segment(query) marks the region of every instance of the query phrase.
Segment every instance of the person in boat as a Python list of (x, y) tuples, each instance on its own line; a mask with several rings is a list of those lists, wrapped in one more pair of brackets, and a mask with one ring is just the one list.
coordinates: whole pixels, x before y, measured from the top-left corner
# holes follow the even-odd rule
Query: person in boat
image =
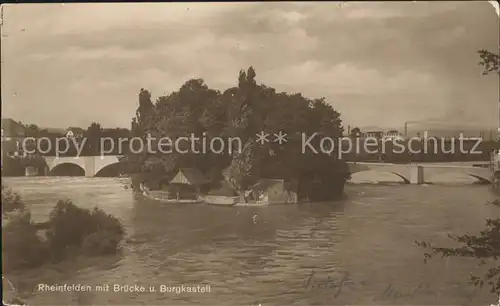
[(146, 194), (148, 190), (148, 188), (146, 186), (145, 181), (142, 181), (140, 184), (140, 190), (144, 196), (145, 194), (146, 196)]

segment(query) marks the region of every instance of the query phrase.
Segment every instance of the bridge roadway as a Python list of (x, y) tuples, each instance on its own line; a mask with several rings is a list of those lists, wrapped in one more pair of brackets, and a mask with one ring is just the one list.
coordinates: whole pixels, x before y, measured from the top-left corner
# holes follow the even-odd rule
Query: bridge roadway
[[(468, 175), (484, 182), (492, 182), (493, 178), (493, 172), (491, 168), (487, 167), (490, 164), (483, 162), (461, 162), (439, 163), (401, 164), (381, 163), (359, 162), (348, 162), (351, 174), (367, 171), (387, 172), (392, 173), (400, 177), (405, 183), (412, 184), (421, 184), (425, 183), (426, 173), (438, 174), (441, 173), (456, 173)], [(84, 157), (45, 157), (48, 167), (49, 174), (59, 167), (70, 164), (76, 165), (82, 169), (86, 177), (91, 177), (95, 176), (101, 171), (107, 167), (119, 163), (121, 156), (86, 156)], [(483, 167), (474, 167), (481, 164)]]
[(493, 171), (488, 162), (460, 162), (438, 163), (426, 163), (404, 164), (381, 163), (359, 162), (348, 162), (351, 174), (367, 171), (371, 171), (392, 173), (400, 177), (406, 184), (421, 184), (426, 183), (426, 177), (433, 175), (437, 175), (447, 173), (454, 173), (471, 176), (480, 181), (491, 183), (493, 180)]

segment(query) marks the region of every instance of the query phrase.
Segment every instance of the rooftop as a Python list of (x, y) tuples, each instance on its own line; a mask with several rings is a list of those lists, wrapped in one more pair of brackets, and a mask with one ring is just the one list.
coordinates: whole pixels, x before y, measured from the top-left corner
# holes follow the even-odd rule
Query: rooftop
[(70, 127), (66, 130), (69, 131), (70, 131), (78, 133), (82, 133), (86, 130), (85, 129), (78, 127)]
[(178, 174), (174, 177), (170, 183), (184, 184), (193, 185), (200, 185), (208, 183), (208, 181), (205, 177), (200, 170), (193, 168), (183, 168), (179, 170)]
[(10, 118), (2, 118), (1, 120), (2, 136), (9, 137), (20, 137), (25, 136), (25, 130), (23, 125)]

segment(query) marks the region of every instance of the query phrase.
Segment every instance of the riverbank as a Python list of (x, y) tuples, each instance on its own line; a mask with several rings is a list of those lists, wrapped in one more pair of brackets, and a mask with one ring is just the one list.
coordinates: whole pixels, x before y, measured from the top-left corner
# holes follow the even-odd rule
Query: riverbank
[[(40, 304), (41, 301), (37, 299), (38, 287), (39, 284), (67, 284), (72, 283), (71, 279), (68, 279), (68, 275), (79, 273), (84, 273), (90, 269), (101, 269), (106, 270), (115, 267), (123, 257), (122, 252), (113, 256), (91, 257), (81, 255), (58, 263), (47, 263), (34, 269), (29, 269), (10, 271), (4, 271), (3, 277), (9, 281), (4, 286), (4, 300), (7, 301), (15, 298), (19, 298), (29, 305), (33, 305)], [(75, 298), (79, 298), (77, 292)], [(84, 300), (79, 302), (87, 303)]]

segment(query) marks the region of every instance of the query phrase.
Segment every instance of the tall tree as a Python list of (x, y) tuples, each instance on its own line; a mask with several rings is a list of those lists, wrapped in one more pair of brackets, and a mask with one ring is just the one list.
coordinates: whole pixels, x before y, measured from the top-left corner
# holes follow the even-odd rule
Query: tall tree
[(102, 135), (102, 128), (100, 124), (96, 122), (92, 122), (89, 127), (88, 127), (84, 133), (88, 141), (88, 145), (90, 146), (90, 154), (95, 155), (100, 155), (101, 150), (100, 146), (101, 142), (100, 139)]
[(147, 90), (143, 88), (141, 88), (139, 95), (139, 105), (136, 111), (136, 117), (139, 124), (142, 128), (146, 128), (142, 125), (146, 123), (147, 121), (148, 116), (151, 116), (154, 111), (154, 106), (151, 99), (151, 93)]
[(24, 125), (25, 129), (25, 136), (28, 137), (41, 137), (40, 132), (40, 128), (36, 125), (34, 124)]
[(491, 73), (500, 75), (500, 55), (498, 54), (493, 53), (486, 50), (480, 50), (478, 52), (480, 56), (481, 60), (479, 64), (484, 67), (484, 69), (483, 74), (486, 75)]
[(361, 131), (358, 127), (354, 127), (350, 132), (350, 137), (359, 137), (361, 135)]
[(256, 130), (255, 123), (254, 114), (255, 95), (257, 88), (255, 78), (256, 74), (253, 68), (249, 67), (246, 74), (243, 70), (239, 73), (238, 91), (236, 97), (236, 102), (234, 110), (231, 115), (231, 125), (232, 131), (241, 141), (244, 144), (241, 152), (236, 152), (234, 155), (228, 171), (230, 182), (239, 193), (241, 202), (246, 203), (245, 192), (249, 186), (254, 185), (258, 177), (258, 163), (259, 159), (257, 155), (256, 143), (254, 139)]
[(245, 197), (245, 191), (257, 181), (258, 177), (258, 167), (257, 169), (258, 157), (255, 148), (255, 139), (249, 138), (244, 144), (242, 150), (235, 155), (228, 170), (229, 183), (238, 191), (240, 198), (240, 203), (246, 203), (247, 201)]

